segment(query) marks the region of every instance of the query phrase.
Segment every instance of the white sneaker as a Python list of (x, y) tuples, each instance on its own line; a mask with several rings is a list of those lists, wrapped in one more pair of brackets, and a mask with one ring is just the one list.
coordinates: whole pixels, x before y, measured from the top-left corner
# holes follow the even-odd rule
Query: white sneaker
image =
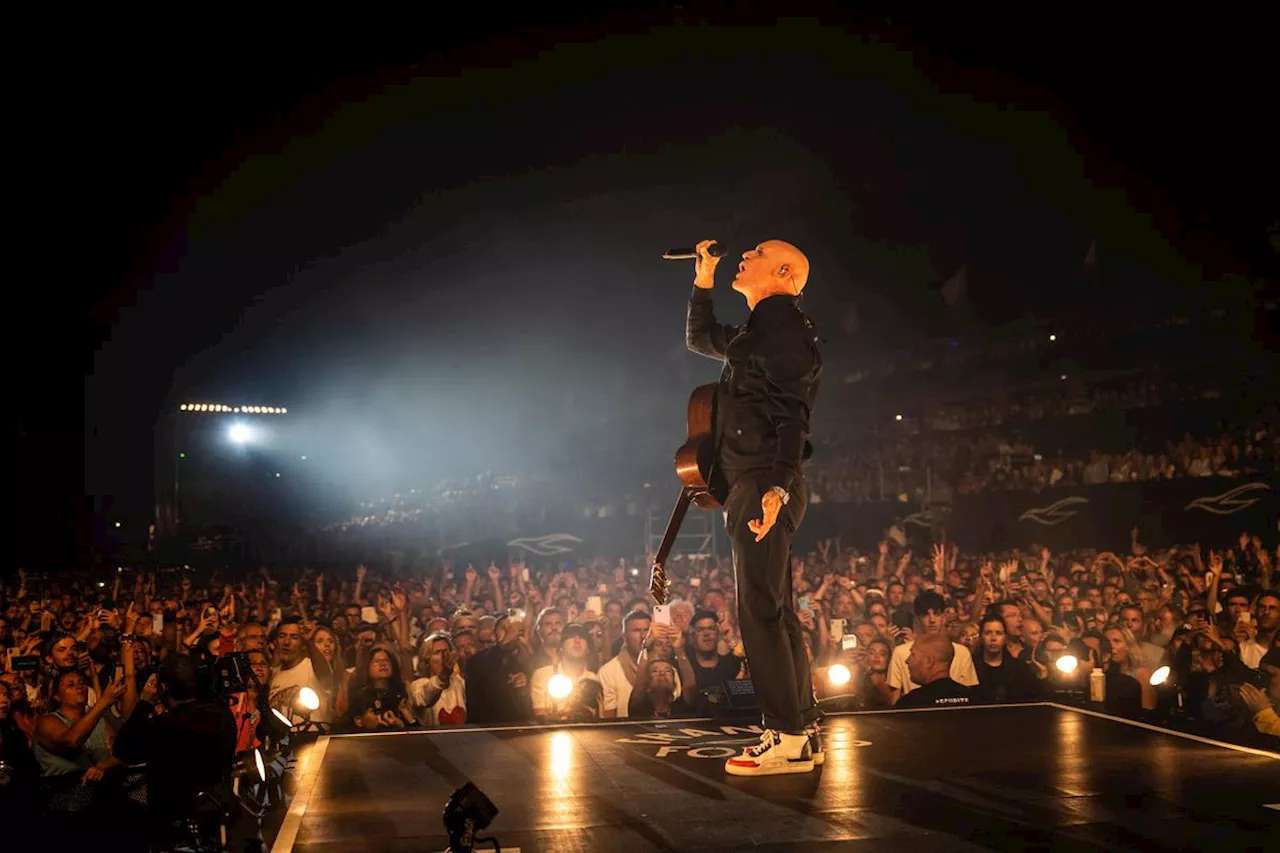
[(758, 743), (744, 749), (742, 755), (727, 759), (725, 767), (727, 773), (738, 776), (760, 776), (811, 772), (814, 768), (814, 761), (809, 749), (808, 735), (786, 735), (770, 729), (765, 731)]

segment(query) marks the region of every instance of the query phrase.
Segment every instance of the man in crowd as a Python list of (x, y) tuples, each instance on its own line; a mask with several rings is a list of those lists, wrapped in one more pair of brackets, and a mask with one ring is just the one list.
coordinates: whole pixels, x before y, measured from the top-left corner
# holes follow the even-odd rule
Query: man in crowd
[[(915, 632), (921, 636), (937, 634), (950, 643), (945, 633), (945, 602), (940, 594), (929, 589), (920, 593), (912, 604), (916, 622)], [(904, 696), (921, 686), (911, 677), (907, 661), (919, 636), (896, 647), (890, 660), (889, 682), (895, 704)], [(950, 666), (950, 676), (955, 682), (970, 687), (979, 684), (969, 649), (952, 642), (953, 653), (946, 658)]]
[(499, 640), (492, 646), (477, 652), (465, 666), (466, 700), (469, 722), (491, 724), (529, 721), (534, 717), (528, 689), (529, 678), (532, 668), (533, 652), (528, 641), (523, 611), (511, 616), (500, 614), (495, 629)]
[(633, 610), (624, 619), (623, 647), (615, 657), (600, 668), (599, 676), (604, 690), (602, 718), (628, 717), (629, 698), (636, 680), (643, 647), (651, 625), (651, 616), (644, 611)]
[(1149, 641), (1144, 611), (1142, 606), (1130, 604), (1121, 606), (1118, 614), (1120, 622), (1131, 631), (1138, 642), (1138, 648), (1134, 650), (1137, 655), (1139, 667), (1151, 671), (1159, 667), (1164, 657), (1164, 649), (1158, 645)]
[(644, 692), (633, 692), (629, 701), (629, 716), (634, 719), (673, 718), (694, 716), (694, 712), (683, 696), (677, 698), (675, 694), (676, 682), (676, 669), (669, 660), (655, 658), (644, 662), (648, 670)]
[(1265, 591), (1257, 596), (1254, 607), (1255, 612), (1248, 621), (1238, 617), (1237, 622), (1244, 640), (1240, 643), (1240, 657), (1249, 668), (1257, 669), (1263, 657), (1271, 649), (1280, 626), (1280, 594), (1275, 591)]
[(971, 703), (972, 687), (957, 682), (951, 676), (956, 649), (962, 647), (952, 643), (945, 634), (939, 631), (924, 634), (912, 643), (906, 661), (911, 681), (918, 686), (900, 698), (896, 703), (895, 708), (919, 708), (967, 705)]
[[(599, 676), (588, 668), (588, 657), (591, 643), (590, 630), (582, 624), (570, 624), (560, 632), (558, 662), (538, 668), (532, 675), (530, 694), (534, 714), (539, 720), (554, 721), (600, 719), (603, 692)], [(564, 696), (553, 695), (552, 680), (557, 675), (566, 676), (571, 684), (570, 692)]]
[(691, 621), (691, 630), (694, 653), (692, 663), (696, 682), (694, 686), (697, 691), (721, 685), (725, 681), (742, 678), (744, 661), (732, 654), (720, 654), (719, 649), (720, 627), (716, 613), (708, 610), (696, 611)]
[[(153, 842), (163, 849), (181, 836), (180, 822), (193, 815), (198, 793), (216, 788), (227, 776), (233, 760), (237, 737), (235, 722), (230, 710), (223, 703), (198, 701), (199, 681), (195, 660), (187, 655), (175, 654), (167, 657), (144, 687), (133, 712), (121, 728), (114, 746), (114, 755), (127, 764), (146, 764), (148, 811)], [(157, 705), (163, 705), (166, 713), (156, 714)]]
[(297, 722), (301, 722), (303, 717), (297, 704), (301, 688), (308, 687), (317, 692), (321, 709), (328, 707), (325, 696), (320, 695), (321, 688), (308, 652), (308, 643), (299, 618), (287, 618), (277, 626), (274, 633), (276, 664), (273, 668), (270, 683), (269, 705)]

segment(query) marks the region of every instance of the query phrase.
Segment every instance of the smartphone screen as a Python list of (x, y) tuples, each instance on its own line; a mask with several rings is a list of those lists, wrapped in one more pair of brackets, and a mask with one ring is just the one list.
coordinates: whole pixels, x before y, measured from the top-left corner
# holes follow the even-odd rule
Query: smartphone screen
[(528, 568), (524, 568), (522, 571), (522, 577), (525, 582), (529, 581), (530, 577), (530, 572)]
[(843, 650), (852, 650), (857, 648), (857, 634), (848, 634), (843, 636), (841, 641)]
[(602, 611), (602, 600), (600, 596), (596, 595), (588, 597), (586, 604), (586, 610), (592, 611), (598, 615), (601, 615)]
[(811, 610), (812, 606), (811, 597), (807, 594), (799, 597), (798, 609), (801, 611), (806, 611)]
[(164, 618), (163, 613), (157, 613), (152, 616), (153, 633), (160, 634), (163, 632)]
[(701, 579), (697, 577), (690, 578), (690, 585), (695, 588), (700, 587)]
[(831, 620), (831, 626), (830, 631), (833, 642), (841, 640), (844, 635), (845, 621), (846, 620), (838, 618)]

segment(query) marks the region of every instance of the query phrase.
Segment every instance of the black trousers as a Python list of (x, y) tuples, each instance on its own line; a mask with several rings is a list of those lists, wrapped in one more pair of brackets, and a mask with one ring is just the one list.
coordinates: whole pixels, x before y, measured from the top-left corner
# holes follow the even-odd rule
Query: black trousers
[(793, 605), (793, 590), (790, 563), (790, 542), (806, 511), (808, 486), (798, 478), (791, 491), (789, 503), (780, 510), (777, 522), (760, 543), (748, 527), (748, 521), (762, 519), (761, 489), (755, 477), (745, 476), (731, 482), (725, 506), (726, 529), (732, 544), (736, 581), (739, 625), (757, 700), (762, 712), (764, 727), (796, 735), (818, 717), (809, 662), (804, 646), (801, 626)]

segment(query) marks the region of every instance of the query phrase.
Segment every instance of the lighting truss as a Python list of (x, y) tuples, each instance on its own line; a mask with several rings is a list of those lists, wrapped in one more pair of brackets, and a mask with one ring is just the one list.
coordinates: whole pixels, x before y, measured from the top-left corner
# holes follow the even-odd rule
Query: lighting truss
[(214, 413), (272, 415), (283, 415), (288, 413), (288, 408), (281, 407), (249, 405), (241, 406), (234, 406), (218, 403), (183, 403), (178, 406), (180, 411), (188, 413)]

